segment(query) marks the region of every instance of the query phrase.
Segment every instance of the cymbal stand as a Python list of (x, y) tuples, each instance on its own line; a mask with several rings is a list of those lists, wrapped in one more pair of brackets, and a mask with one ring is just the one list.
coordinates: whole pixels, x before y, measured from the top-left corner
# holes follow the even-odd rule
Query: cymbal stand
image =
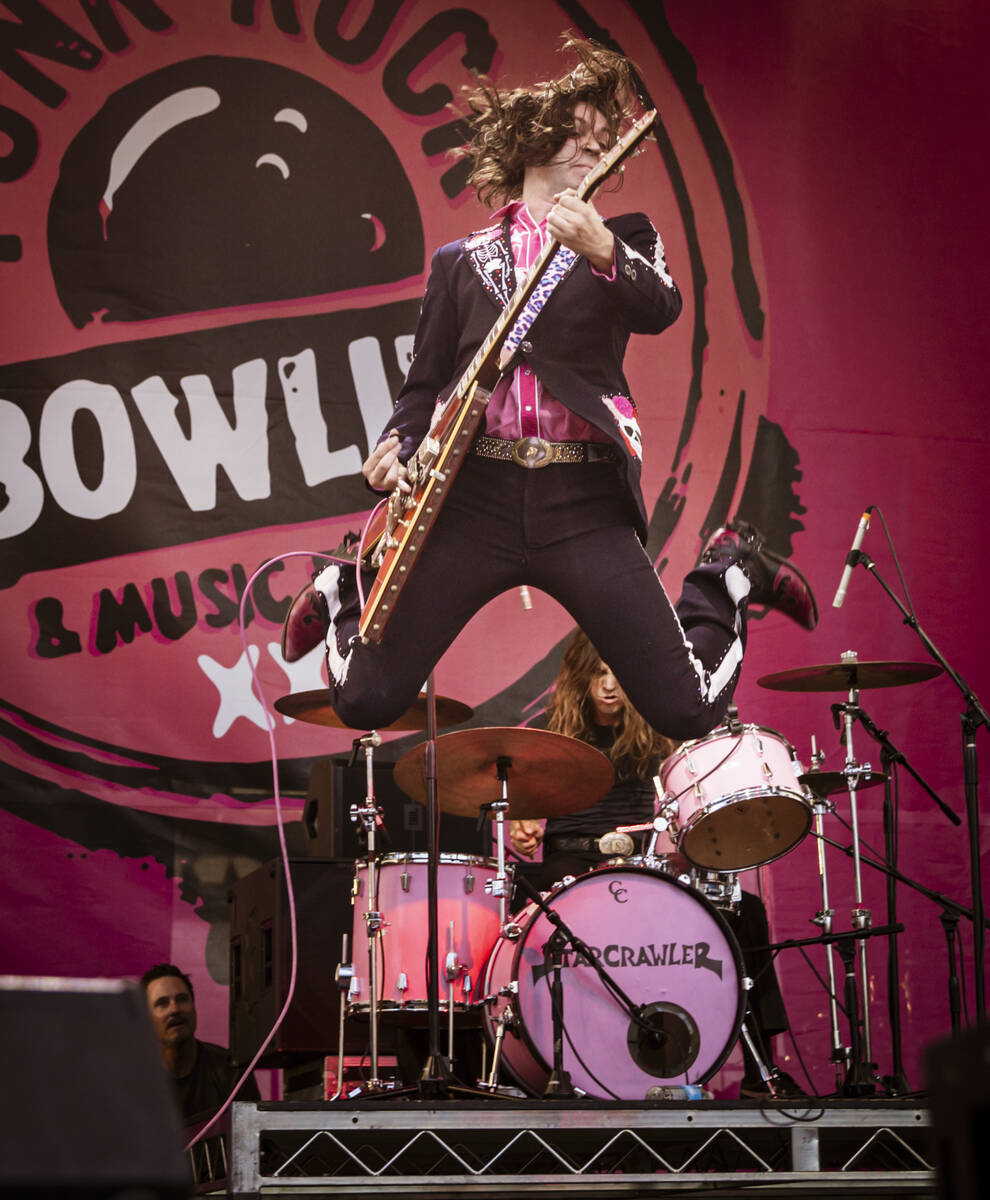
[[(835, 911), (830, 902), (824, 838), (823, 819), (825, 814), (834, 812), (834, 808), (825, 795), (818, 795), (811, 786), (822, 903), (821, 908), (812, 920), (826, 935), (832, 934)], [(836, 1070), (836, 1091), (840, 1090), (849, 1065), (850, 1047), (844, 1045), (840, 1030), (838, 1001), (836, 987), (836, 975), (832, 943), (828, 941), (825, 946), (827, 980), (829, 997), (830, 1029), (832, 1048), (830, 1059)], [(812, 740), (811, 769), (812, 773), (819, 768), (824, 760), (824, 752), (816, 749), (813, 736)]]
[(349, 818), (363, 827), (367, 842), (367, 894), (364, 915), (368, 943), (369, 977), (370, 1077), (368, 1084), (369, 1090), (381, 1090), (385, 1085), (379, 1077), (379, 1053), (378, 968), (381, 931), (385, 923), (381, 913), (377, 908), (377, 862), (376, 829), (382, 826), (383, 811), (375, 805), (373, 767), (374, 751), (381, 743), (380, 733), (372, 732), (354, 741), (355, 755), (359, 747), (364, 750), (366, 769), (366, 797), (363, 806), (351, 805)]
[[(853, 727), (855, 718), (860, 711), (858, 703), (859, 688), (850, 686), (848, 703), (832, 705), (836, 719), (841, 713), (843, 728), (843, 742), (846, 754), (844, 773), (846, 775), (850, 805), (854, 856), (855, 906), (851, 911), (851, 921), (854, 928), (862, 930), (869, 929), (872, 922), (872, 911), (864, 906), (863, 899), (857, 793), (859, 777), (872, 771), (869, 763), (861, 764), (856, 761), (853, 745)], [(869, 979), (867, 955), (867, 939), (859, 939), (858, 953), (861, 996), (864, 1064), (869, 1064), (868, 1069), (872, 1069), (872, 1044), (869, 997)], [(849, 656), (855, 662), (855, 652), (844, 652), (842, 658)], [(854, 1063), (853, 1068), (858, 1070), (859, 1064)]]
[(508, 906), (510, 888), (505, 856), (505, 813), (509, 810), (508, 789), (508, 773), (513, 761), (508, 756), (499, 756), (496, 760), (497, 777), (501, 783), (501, 799), (481, 807), (493, 812), (496, 825), (497, 870), (495, 879), (486, 881), (485, 886), (486, 893), (498, 899), (499, 903), (500, 924), (503, 936), (515, 941), (521, 936), (521, 927), (509, 919)]

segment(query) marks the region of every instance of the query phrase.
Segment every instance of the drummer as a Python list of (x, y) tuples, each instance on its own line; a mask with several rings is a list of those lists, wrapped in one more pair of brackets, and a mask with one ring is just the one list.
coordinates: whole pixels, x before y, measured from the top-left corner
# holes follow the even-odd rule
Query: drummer
[[(603, 864), (611, 856), (599, 850), (599, 838), (620, 826), (649, 823), (653, 820), (656, 796), (653, 781), (662, 759), (674, 752), (677, 744), (653, 730), (627, 700), (621, 687), (584, 632), (578, 629), (567, 646), (547, 712), (547, 729), (593, 744), (611, 759), (615, 773), (614, 786), (600, 801), (580, 812), (539, 820), (511, 820), (508, 827), (511, 846), (520, 854), (531, 859), (543, 843), (543, 862), (538, 885), (546, 891), (566, 875), (579, 875)], [(725, 913), (742, 950), (747, 975), (755, 981), (749, 999), (752, 1012), (747, 1024), (770, 1067), (769, 1039), (787, 1030), (787, 1019), (770, 953), (748, 951), (746, 947), (765, 945), (770, 941), (765, 909), (760, 898), (744, 890), (738, 912)], [(744, 1074), (740, 1095), (754, 1097), (768, 1095), (755, 1061), (743, 1041)], [(801, 1095), (800, 1089), (785, 1073), (777, 1071), (778, 1094)], [(689, 865), (677, 855), (667, 862), (673, 874), (680, 874)]]

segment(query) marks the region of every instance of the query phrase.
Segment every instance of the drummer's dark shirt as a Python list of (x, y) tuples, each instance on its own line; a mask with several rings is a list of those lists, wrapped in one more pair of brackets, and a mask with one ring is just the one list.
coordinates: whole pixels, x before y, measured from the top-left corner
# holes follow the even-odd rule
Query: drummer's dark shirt
[[(566, 836), (598, 837), (622, 825), (638, 824), (652, 821), (656, 799), (652, 778), (659, 768), (659, 756), (646, 777), (630, 774), (630, 778), (622, 778), (623, 768), (629, 769), (629, 764), (621, 758), (615, 765), (616, 775), (614, 785), (601, 800), (584, 810), (547, 819), (545, 837)], [(610, 727), (596, 725), (594, 737), (585, 740), (608, 756), (614, 743), (614, 730)]]

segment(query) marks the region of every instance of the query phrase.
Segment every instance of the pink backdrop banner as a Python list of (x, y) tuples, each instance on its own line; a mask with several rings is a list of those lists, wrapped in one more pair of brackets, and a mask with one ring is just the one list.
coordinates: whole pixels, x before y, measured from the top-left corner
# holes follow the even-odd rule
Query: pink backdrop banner
[[(256, 663), (267, 702), (325, 682), (318, 653), (289, 666), (277, 651), (282, 616), (313, 565), (369, 508), (359, 469), (403, 377), (432, 248), (486, 222), (447, 151), (460, 140), (450, 103), (478, 70), (510, 85), (560, 73), (555, 50), (562, 29), (609, 37), (635, 58), (661, 119), (658, 141), (630, 165), (621, 191), (600, 197), (604, 213), (645, 209), (659, 226), (686, 311), (661, 340), (634, 338), (627, 363), (643, 426), (650, 549), (672, 594), (711, 530), (738, 510), (797, 560), (817, 591), (822, 622), (810, 636), (774, 613), (753, 624), (738, 702), (742, 719), (780, 732), (807, 765), (813, 735), (832, 771), (844, 765), (830, 706), (844, 695), (767, 690), (761, 676), (840, 659), (927, 661), (924, 646), (878, 583), (858, 568), (842, 610), (830, 606), (852, 535), (867, 504), (881, 509), (863, 544), (895, 591), (900, 562), (920, 626), (985, 704), (990, 682), (982, 544), (989, 470), (980, 292), (987, 282), (986, 11), (977, 0), (832, 5), (631, 0), (447, 6), (436, 0), (206, 5), (190, 0), (89, 7), (56, 0), (0, 6), (0, 612), (4, 675), (0, 692), (4, 933), (0, 970), (21, 973), (131, 976), (166, 958), (194, 972), (205, 1036), (225, 1041), (228, 888), (277, 851), (264, 708), (249, 689), (249, 661)], [(898, 869), (931, 891), (970, 904), (959, 689), (947, 678), (862, 693), (862, 707), (962, 824), (954, 827), (904, 766), (896, 774)], [(531, 613), (505, 595), (478, 614), (436, 670), (437, 690), (476, 707), (475, 724), (523, 724), (540, 705), (573, 622), (552, 600), (536, 594)], [(950, 1028), (941, 904), (902, 885), (899, 989), (907, 1080), (920, 1087), (923, 1047)], [(765, 891), (777, 939), (812, 936), (820, 900), (813, 838), (745, 883)], [(777, 961), (798, 1047), (817, 1087), (832, 1090), (826, 998), (808, 961), (791, 949)], [(293, 835), (310, 770), (319, 758), (349, 752), (352, 734), (273, 718)], [(870, 943), (871, 1011), (879, 1073), (891, 1072), (885, 944)], [(828, 851), (837, 927), (847, 929), (855, 897), (849, 860)], [(863, 842), (883, 850), (882, 788), (860, 795)], [(865, 901), (878, 925), (887, 919), (882, 875), (865, 869)], [(974, 1005), (971, 925), (961, 921), (967, 1015)], [(839, 796), (825, 832), (847, 846), (848, 797)], [(265, 570), (247, 600), (246, 650), (236, 612), (250, 574), (292, 550)], [(879, 767), (879, 747), (856, 725), (856, 755)], [(984, 808), (990, 753), (984, 729), (977, 737)], [(792, 1048), (781, 1064), (800, 1075)]]

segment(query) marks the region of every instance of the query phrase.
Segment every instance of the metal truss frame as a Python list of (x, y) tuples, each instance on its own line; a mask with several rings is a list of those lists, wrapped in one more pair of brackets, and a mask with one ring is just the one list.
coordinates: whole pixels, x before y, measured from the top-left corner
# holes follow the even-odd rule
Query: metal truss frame
[(234, 1103), (231, 1127), (229, 1193), (232, 1197), (402, 1195), (405, 1200), (442, 1194), (450, 1198), (512, 1195), (515, 1200), (553, 1190), (571, 1196), (642, 1195), (676, 1188), (712, 1196), (830, 1195), (935, 1195), (935, 1181), (927, 1111), (914, 1104), (898, 1101), (769, 1103), (671, 1102), (663, 1105), (623, 1106), (529, 1102), (512, 1105), (449, 1101), (395, 1101), (391, 1102), (295, 1103)]

